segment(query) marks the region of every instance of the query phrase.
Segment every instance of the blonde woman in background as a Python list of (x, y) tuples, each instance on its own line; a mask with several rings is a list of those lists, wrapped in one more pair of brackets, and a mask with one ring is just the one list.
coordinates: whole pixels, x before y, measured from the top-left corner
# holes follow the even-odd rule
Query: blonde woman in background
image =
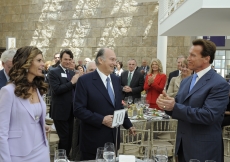
[(191, 75), (193, 71), (189, 69), (188, 68), (188, 63), (186, 59), (182, 62), (181, 69), (181, 74), (179, 76), (175, 77), (172, 78), (169, 84), (168, 91), (167, 89), (167, 94), (171, 97), (175, 97), (179, 89), (181, 81), (185, 78)]
[(160, 110), (157, 104), (156, 105), (156, 100), (158, 97), (162, 92), (165, 86), (166, 80), (166, 76), (167, 75), (163, 74), (163, 69), (162, 64), (160, 60), (155, 58), (151, 62), (150, 69), (145, 79), (144, 88), (145, 91), (147, 91), (147, 95), (146, 100), (148, 100), (151, 108), (156, 108)]

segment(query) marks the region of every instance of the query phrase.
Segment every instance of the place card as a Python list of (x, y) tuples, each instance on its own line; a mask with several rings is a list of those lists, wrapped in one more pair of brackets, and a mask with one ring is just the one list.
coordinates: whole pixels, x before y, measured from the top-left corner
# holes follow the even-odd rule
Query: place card
[(133, 155), (119, 155), (119, 162), (135, 162), (135, 156)]

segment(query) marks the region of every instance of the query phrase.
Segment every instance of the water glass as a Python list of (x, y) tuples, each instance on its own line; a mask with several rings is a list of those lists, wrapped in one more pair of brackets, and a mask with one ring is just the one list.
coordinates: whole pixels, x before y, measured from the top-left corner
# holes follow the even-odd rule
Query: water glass
[(60, 157), (66, 157), (66, 150), (62, 149), (59, 149), (55, 151), (54, 157), (54, 161), (56, 162), (59, 158)]
[(103, 154), (104, 152), (104, 147), (101, 147), (97, 148), (96, 158), (96, 162), (104, 162)]
[(201, 162), (199, 160), (195, 159), (190, 159), (189, 162)]
[(143, 148), (144, 157), (143, 161), (144, 159), (144, 162), (149, 162), (150, 158), (149, 160), (149, 147), (147, 146)]
[(128, 100), (127, 101), (129, 105), (133, 103), (133, 99), (132, 96), (128, 96)]
[(158, 146), (156, 150), (153, 150), (153, 154), (155, 162), (167, 162), (168, 160), (167, 152), (167, 148), (165, 147)]
[(66, 156), (58, 156), (55, 160), (55, 162), (68, 162), (68, 160)]
[(104, 147), (103, 158), (108, 162), (113, 162), (115, 159), (115, 148), (113, 143), (108, 142), (106, 143), (105, 143)]

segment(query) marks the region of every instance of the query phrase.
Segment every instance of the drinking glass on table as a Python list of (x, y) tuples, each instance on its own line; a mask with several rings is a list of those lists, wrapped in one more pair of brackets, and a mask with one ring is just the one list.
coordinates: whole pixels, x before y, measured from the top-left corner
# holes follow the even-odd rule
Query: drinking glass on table
[(125, 97), (123, 101), (124, 105), (123, 103), (124, 110), (125, 108), (127, 112), (128, 108), (128, 97)]
[(189, 162), (201, 162), (199, 160), (195, 159), (190, 159)]
[(106, 144), (105, 142), (104, 148), (103, 157), (106, 161), (107, 162), (114, 162), (115, 160), (115, 148), (113, 143), (107, 142)]
[(150, 105), (148, 100), (146, 100), (144, 106), (145, 104), (145, 114), (148, 115), (149, 109), (149, 107)]
[(155, 162), (167, 162), (168, 160), (167, 152), (167, 148), (165, 147), (158, 146), (156, 150), (153, 150), (153, 154)]
[(55, 160), (55, 162), (68, 162), (68, 160), (66, 156), (58, 156)]
[(66, 150), (62, 149), (59, 149), (55, 151), (54, 157), (54, 161), (56, 162), (59, 158), (60, 157), (66, 157)]
[(132, 96), (128, 96), (128, 100), (127, 101), (129, 105), (133, 103), (133, 99)]
[(96, 162), (104, 162), (105, 161), (103, 157), (104, 149), (104, 147), (100, 147), (98, 148), (97, 149), (96, 158)]

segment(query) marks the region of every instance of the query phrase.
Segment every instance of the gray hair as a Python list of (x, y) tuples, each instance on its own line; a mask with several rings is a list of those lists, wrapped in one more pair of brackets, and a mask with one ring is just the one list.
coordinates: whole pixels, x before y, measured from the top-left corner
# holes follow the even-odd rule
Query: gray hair
[(91, 61), (87, 63), (86, 66), (86, 70), (87, 70), (89, 65), (92, 63), (96, 64), (95, 63), (95, 61)]
[(177, 61), (179, 58), (187, 58), (185, 56), (181, 55), (177, 57)]
[(97, 66), (100, 64), (98, 60), (98, 58), (104, 58), (105, 49), (103, 48), (101, 48), (98, 52), (95, 59), (95, 62)]
[(86, 58), (83, 60), (88, 61), (86, 60), (91, 61), (91, 59), (90, 58)]
[(17, 50), (15, 49), (10, 49), (5, 51), (4, 51), (1, 56), (1, 61), (5, 63), (7, 61), (12, 61), (13, 58), (16, 53)]
[(135, 61), (135, 62), (137, 66), (137, 63), (135, 59), (129, 59), (128, 62), (131, 61)]

